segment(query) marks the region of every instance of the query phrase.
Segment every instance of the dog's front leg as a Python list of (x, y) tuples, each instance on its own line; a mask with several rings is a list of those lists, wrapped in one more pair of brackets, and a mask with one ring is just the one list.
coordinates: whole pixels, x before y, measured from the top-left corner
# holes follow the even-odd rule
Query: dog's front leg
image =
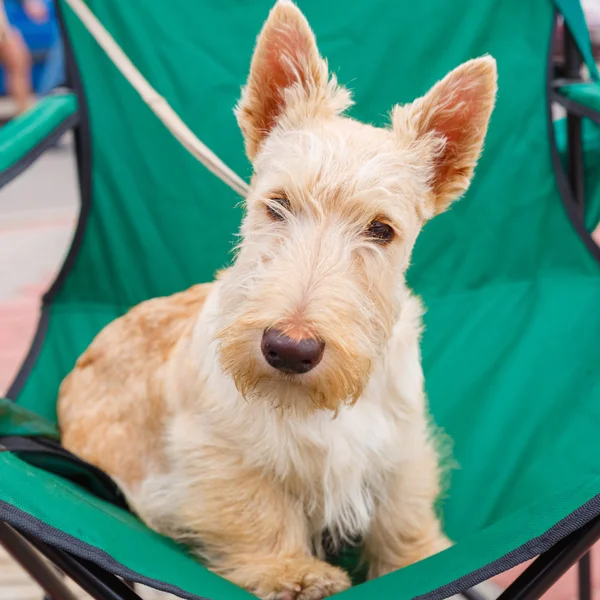
[(366, 541), (365, 552), (369, 567), (369, 578), (378, 577), (428, 557), (449, 547), (450, 543), (444, 534), (434, 508), (434, 504), (439, 493), (439, 471), (437, 454), (429, 442), (424, 442), (423, 447), (415, 457), (399, 466), (398, 470), (387, 480), (387, 488), (377, 502), (374, 517)]
[[(343, 571), (315, 558), (311, 553), (306, 520), (301, 505), (275, 482), (265, 480), (260, 474), (238, 468), (231, 470), (220, 469), (218, 475), (197, 481), (189, 496), (191, 501), (181, 516), (187, 529), (193, 531), (200, 548), (199, 553), (210, 569), (261, 598), (267, 600), (320, 600), (348, 588), (351, 584), (348, 575)], [(201, 502), (192, 502), (200, 498)]]

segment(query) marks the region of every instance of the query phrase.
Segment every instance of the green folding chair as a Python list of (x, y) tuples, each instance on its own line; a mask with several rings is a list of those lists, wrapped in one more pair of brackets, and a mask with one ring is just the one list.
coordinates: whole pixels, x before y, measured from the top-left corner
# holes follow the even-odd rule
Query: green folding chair
[[(537, 598), (588, 551), (600, 534), (600, 251), (589, 235), (600, 219), (600, 82), (578, 0), (420, 0), (299, 0), (316, 33), (322, 51), (342, 82), (354, 88), (356, 118), (383, 125), (393, 104), (413, 100), (459, 63), (487, 52), (499, 61), (499, 94), (484, 153), (468, 196), (425, 228), (416, 248), (409, 281), (428, 307), (422, 355), (433, 416), (454, 441), (453, 456), (457, 466), (439, 506), (447, 532), (456, 544), (445, 552), (366, 584), (354, 570), (355, 586), (341, 595), (347, 599), (439, 599), (460, 593), (476, 598), (475, 585), (540, 554), (501, 599)], [(73, 244), (61, 272), (43, 299), (38, 330), (29, 353), (0, 411), (0, 540), (53, 599), (70, 598), (62, 580), (33, 547), (99, 600), (138, 598), (130, 583), (137, 582), (187, 598), (244, 599), (252, 596), (204, 568), (181, 547), (147, 528), (128, 510), (110, 478), (61, 449), (56, 426), (56, 400), (59, 383), (100, 329), (139, 302), (208, 280), (227, 262), (240, 219), (239, 196), (190, 154), (119, 71), (73, 9), (72, 0), (59, 0), (71, 91), (47, 97), (30, 112), (0, 130), (0, 185), (17, 175), (69, 127), (74, 127), (82, 207)], [(251, 174), (232, 110), (246, 77), (255, 38), (272, 4), (271, 0), (218, 2), (179, 0), (86, 0), (87, 6), (137, 68), (203, 143), (246, 180)], [(566, 22), (564, 61), (554, 65), (553, 31), (561, 14)], [(581, 562), (581, 599), (589, 598), (589, 558)], [(350, 549), (331, 559), (353, 570), (357, 551)], [(553, 124), (551, 105), (563, 105), (568, 115)], [(582, 61), (590, 75), (580, 79)]]

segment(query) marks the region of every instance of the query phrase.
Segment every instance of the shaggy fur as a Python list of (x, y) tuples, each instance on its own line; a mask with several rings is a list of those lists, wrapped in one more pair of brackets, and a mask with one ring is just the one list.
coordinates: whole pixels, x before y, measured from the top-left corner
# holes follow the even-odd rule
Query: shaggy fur
[[(322, 561), (321, 537), (326, 529), (337, 543), (361, 537), (372, 578), (435, 554), (448, 545), (433, 507), (439, 492), (440, 468), (427, 413), (419, 351), (422, 306), (405, 285), (404, 275), (416, 237), (425, 221), (444, 210), (467, 189), (483, 142), (497, 87), (494, 59), (485, 57), (462, 64), (417, 102), (393, 109), (391, 127), (380, 130), (342, 115), (351, 103), (350, 93), (330, 77), (305, 18), (292, 3), (282, 0), (275, 5), (258, 39), (248, 82), (236, 111), (254, 170), (236, 261), (215, 282), (141, 304), (100, 332), (61, 387), (58, 408), (64, 446), (109, 473), (123, 489), (133, 509), (154, 529), (189, 544), (211, 569), (264, 599), (320, 599), (349, 587), (348, 574)], [(277, 327), (293, 339), (312, 337), (326, 344), (320, 364), (304, 374), (282, 373), (269, 365), (260, 350), (264, 330)]]

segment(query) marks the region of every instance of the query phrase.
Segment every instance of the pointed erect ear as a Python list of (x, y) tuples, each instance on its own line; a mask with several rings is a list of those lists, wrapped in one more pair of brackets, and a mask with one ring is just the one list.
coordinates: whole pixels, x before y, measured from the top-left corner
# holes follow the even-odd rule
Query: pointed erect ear
[(318, 51), (314, 34), (302, 12), (289, 0), (279, 0), (271, 11), (258, 38), (251, 64), (249, 77), (235, 112), (240, 127), (244, 136), (248, 158), (253, 160), (262, 143), (281, 118), (285, 116), (291, 121), (318, 115), (339, 114), (351, 104), (349, 91), (338, 86), (334, 78), (329, 78), (326, 61), (321, 58)]
[(430, 181), (433, 205), (429, 207), (431, 216), (442, 212), (468, 189), (476, 163), (480, 155), (495, 100), (497, 87), (496, 82), (497, 78), (496, 61), (491, 57), (487, 56), (466, 62), (451, 72), (423, 97), (408, 105), (396, 107), (393, 112), (393, 125), (395, 133), (406, 142), (421, 140), (429, 146), (432, 159), (432, 173)]

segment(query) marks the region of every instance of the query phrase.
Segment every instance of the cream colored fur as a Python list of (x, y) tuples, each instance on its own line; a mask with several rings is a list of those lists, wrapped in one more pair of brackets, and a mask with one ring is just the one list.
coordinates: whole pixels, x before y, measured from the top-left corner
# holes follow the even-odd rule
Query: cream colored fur
[[(442, 550), (448, 545), (433, 507), (440, 490), (440, 467), (424, 396), (419, 347), (422, 305), (406, 286), (404, 277), (414, 242), (425, 221), (440, 212), (467, 189), (481, 148), (495, 96), (495, 62), (487, 57), (464, 63), (415, 103), (394, 109), (390, 128), (380, 130), (342, 115), (351, 103), (350, 94), (329, 76), (310, 29), (300, 11), (288, 1), (277, 2), (258, 40), (248, 82), (236, 112), (254, 170), (236, 261), (216, 282), (143, 303), (101, 332), (60, 387), (59, 418), (65, 446), (108, 472), (122, 487), (133, 509), (154, 529), (189, 544), (211, 569), (266, 600), (320, 599), (349, 587), (348, 574), (321, 561), (321, 538), (326, 529), (338, 544), (361, 536), (370, 577), (382, 575)], [(261, 355), (262, 332), (275, 326), (293, 338), (312, 337), (325, 342), (324, 358), (311, 372), (290, 375), (272, 368)], [(390, 225), (386, 239), (373, 237), (373, 222)]]

